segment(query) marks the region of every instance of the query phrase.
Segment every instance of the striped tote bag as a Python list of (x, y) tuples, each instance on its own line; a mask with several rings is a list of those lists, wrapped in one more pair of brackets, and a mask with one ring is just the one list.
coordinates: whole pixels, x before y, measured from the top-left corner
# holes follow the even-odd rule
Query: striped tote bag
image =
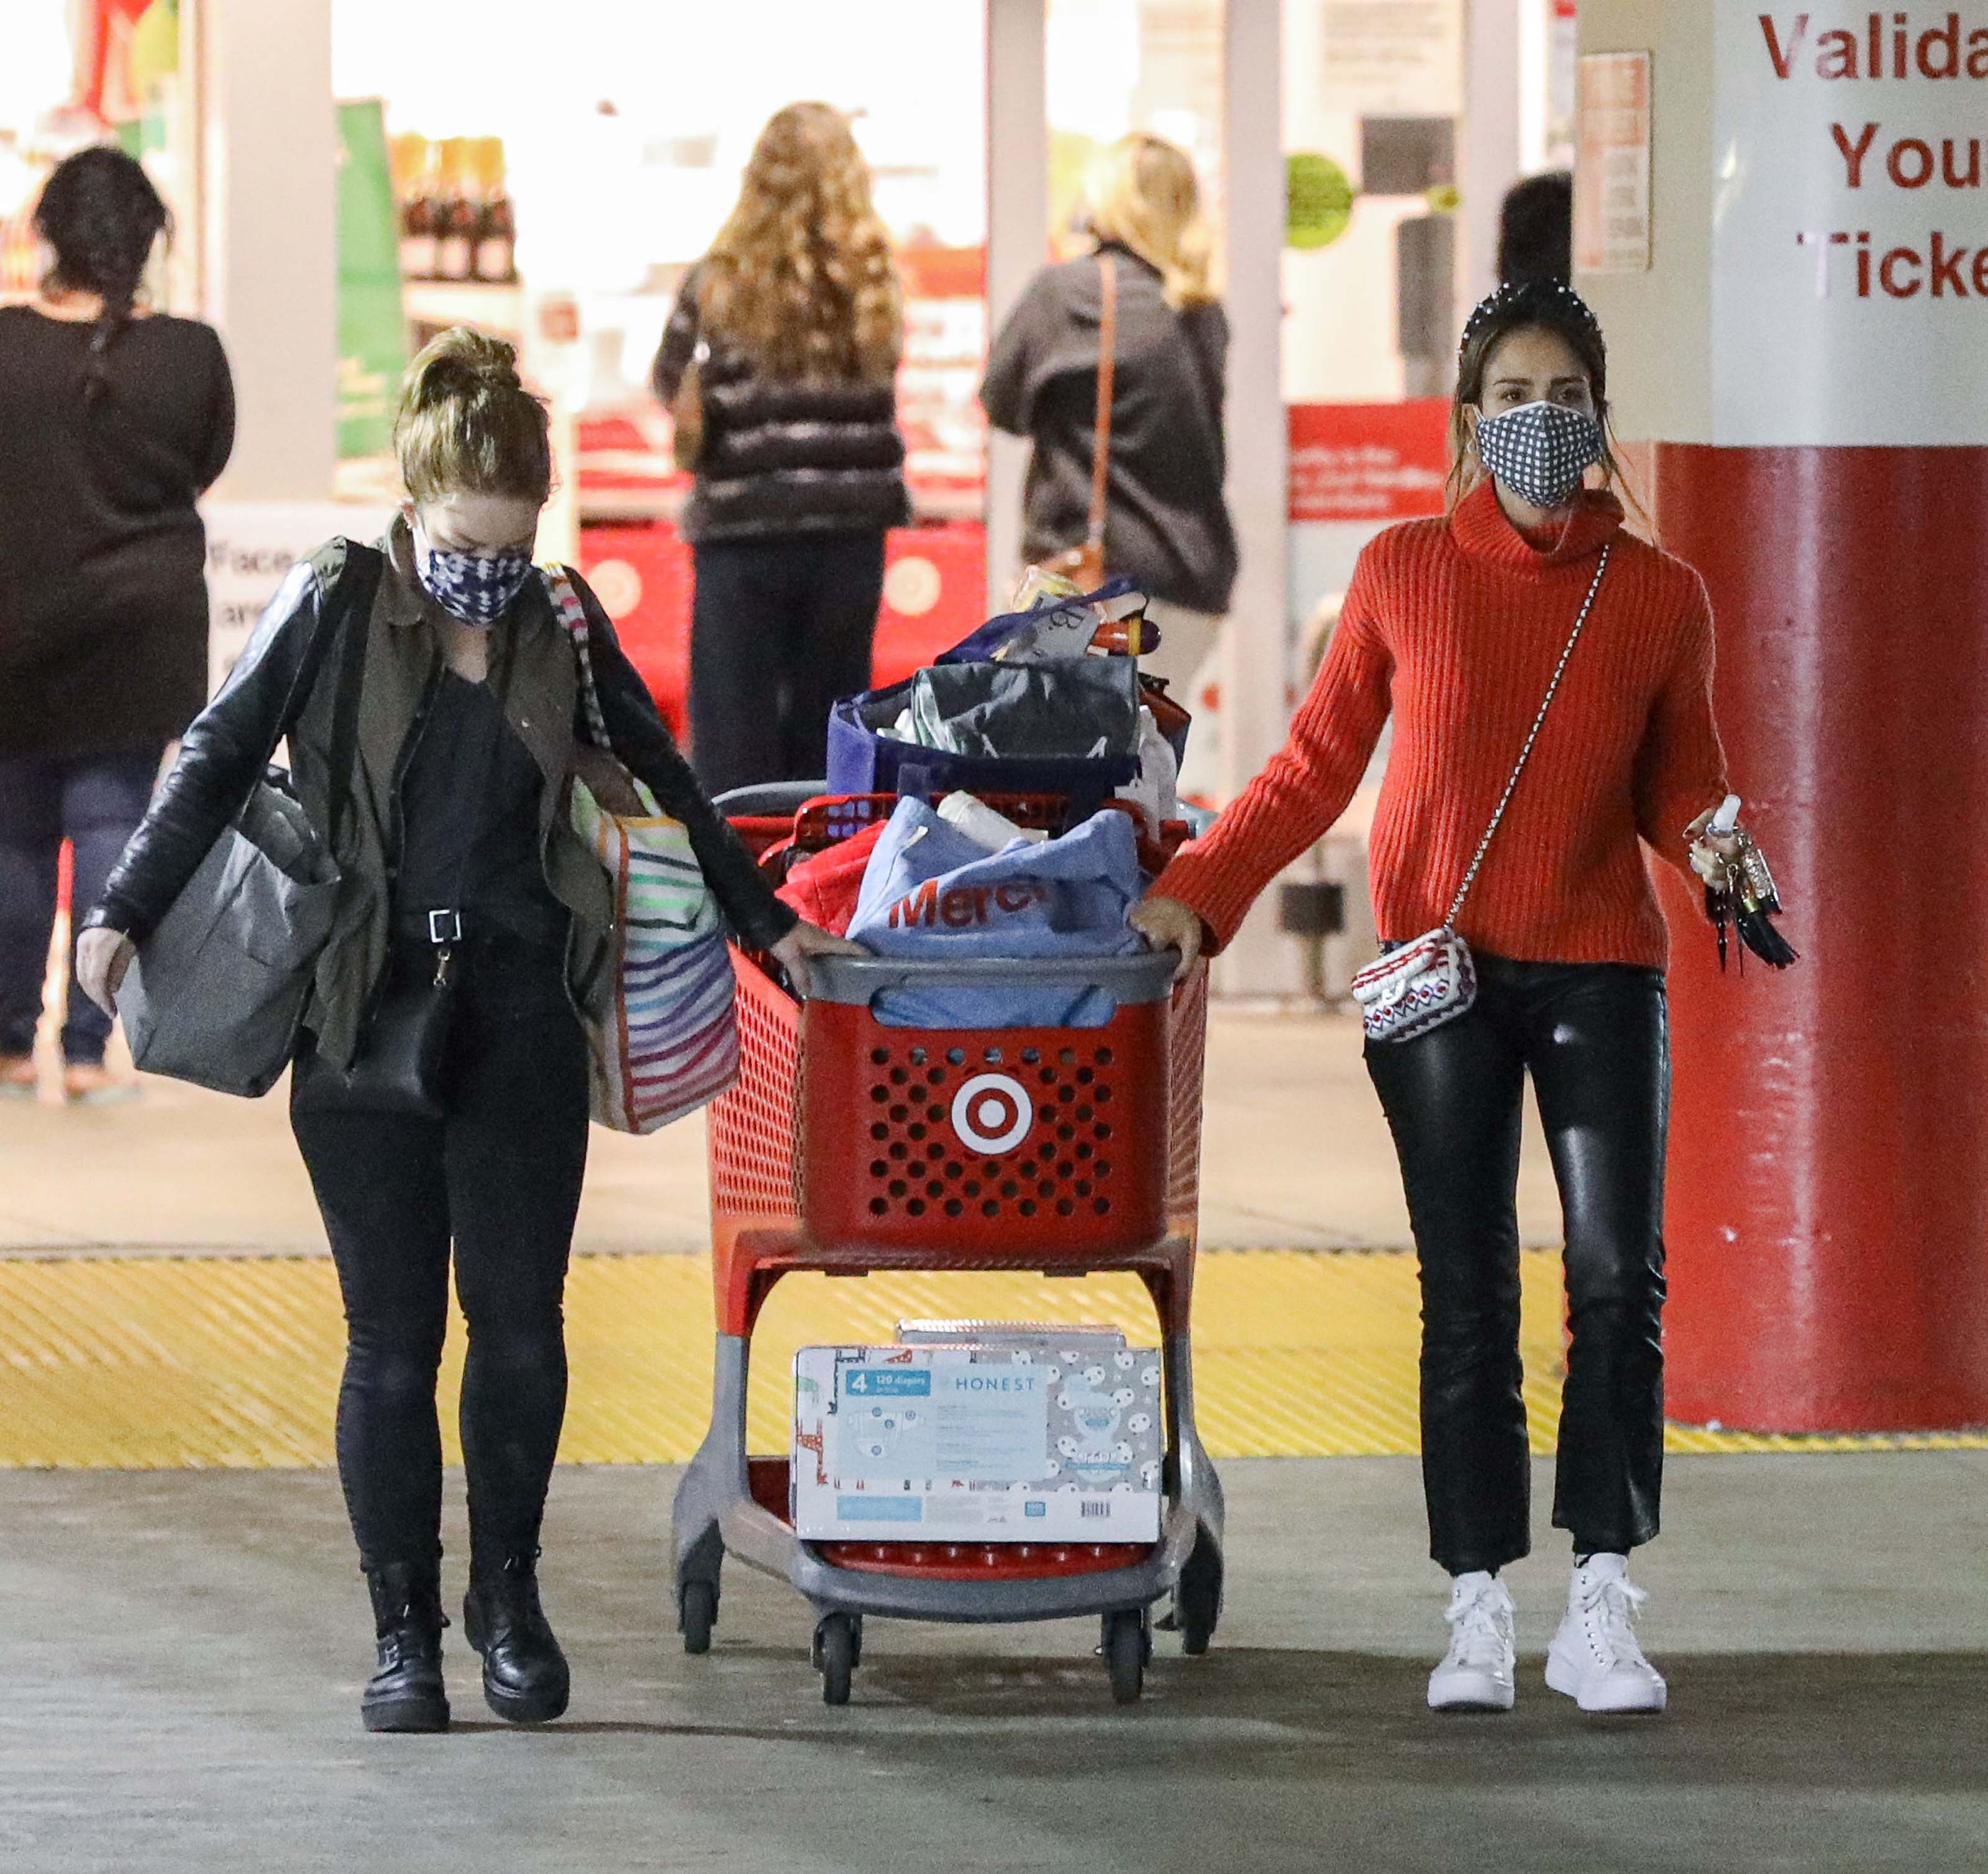
[[(610, 813), (577, 776), (572, 783), (572, 824), (601, 862), (614, 887), (616, 993), (605, 1019), (590, 1024), (593, 1118), (616, 1131), (647, 1134), (714, 1101), (736, 1080), (739, 1064), (733, 973), (721, 915), (681, 823), (664, 814), (645, 784), (630, 776), (644, 810), (639, 817)], [(610, 746), (592, 673), (587, 614), (563, 568), (547, 574), (556, 607), (575, 645), (590, 738), (604, 750)]]

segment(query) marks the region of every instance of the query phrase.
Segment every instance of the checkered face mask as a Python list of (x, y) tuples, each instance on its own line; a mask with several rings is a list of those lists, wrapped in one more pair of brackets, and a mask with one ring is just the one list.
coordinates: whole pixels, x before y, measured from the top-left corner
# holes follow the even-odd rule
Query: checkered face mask
[(482, 630), (494, 627), (529, 578), (532, 568), (529, 549), (514, 548), (490, 555), (437, 549), (428, 543), (424, 530), (415, 529), (416, 570), (422, 587), (440, 606), (462, 622)]
[(1584, 471), (1601, 458), (1603, 440), (1600, 425), (1587, 412), (1562, 404), (1537, 401), (1480, 421), (1475, 432), (1477, 452), (1486, 469), (1510, 491), (1536, 507), (1548, 510), (1564, 505), (1580, 488)]

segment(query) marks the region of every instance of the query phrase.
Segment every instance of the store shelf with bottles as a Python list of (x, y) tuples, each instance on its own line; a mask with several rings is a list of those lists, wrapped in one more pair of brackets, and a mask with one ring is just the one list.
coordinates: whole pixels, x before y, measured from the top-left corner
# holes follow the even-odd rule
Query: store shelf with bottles
[(453, 137), (435, 141), (411, 131), (394, 137), (390, 150), (400, 218), (400, 257), (406, 311), (418, 341), (436, 331), (463, 323), (516, 339), (523, 333), (525, 303), (516, 266), (516, 217), (506, 184), (504, 147), (499, 137)]

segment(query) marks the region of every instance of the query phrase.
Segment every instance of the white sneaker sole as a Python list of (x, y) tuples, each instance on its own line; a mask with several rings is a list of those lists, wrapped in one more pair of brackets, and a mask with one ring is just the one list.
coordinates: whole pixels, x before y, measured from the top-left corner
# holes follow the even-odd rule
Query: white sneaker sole
[(1445, 1674), (1440, 1672), (1431, 1675), (1428, 1691), (1428, 1705), (1432, 1710), (1442, 1712), (1503, 1712), (1512, 1710), (1515, 1702), (1515, 1685), (1480, 1672), (1460, 1671)]
[(1591, 1682), (1588, 1676), (1556, 1652), (1550, 1651), (1544, 1673), (1549, 1689), (1574, 1700), (1581, 1710), (1591, 1713), (1621, 1715), (1662, 1713), (1667, 1707), (1667, 1684), (1659, 1677), (1648, 1681), (1631, 1676), (1620, 1677), (1604, 1674)]

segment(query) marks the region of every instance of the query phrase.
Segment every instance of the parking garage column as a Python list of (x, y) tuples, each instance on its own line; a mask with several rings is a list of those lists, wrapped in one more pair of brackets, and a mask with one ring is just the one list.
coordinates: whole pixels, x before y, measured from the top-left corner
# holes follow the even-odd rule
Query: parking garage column
[(1902, 1430), (1988, 1421), (1988, 8), (1757, 7), (1729, 0), (1582, 0), (1577, 278), (1607, 328), (1619, 427), (1647, 466), (1643, 489), (1664, 544), (1702, 573), (1717, 617), (1718, 710), (1737, 790), (1780, 879), (1800, 965), (1779, 977), (1755, 964), (1723, 975), (1695, 894), (1667, 867), (1676, 1084), (1670, 1172), (1669, 1409), (1674, 1418), (1778, 1431)]

